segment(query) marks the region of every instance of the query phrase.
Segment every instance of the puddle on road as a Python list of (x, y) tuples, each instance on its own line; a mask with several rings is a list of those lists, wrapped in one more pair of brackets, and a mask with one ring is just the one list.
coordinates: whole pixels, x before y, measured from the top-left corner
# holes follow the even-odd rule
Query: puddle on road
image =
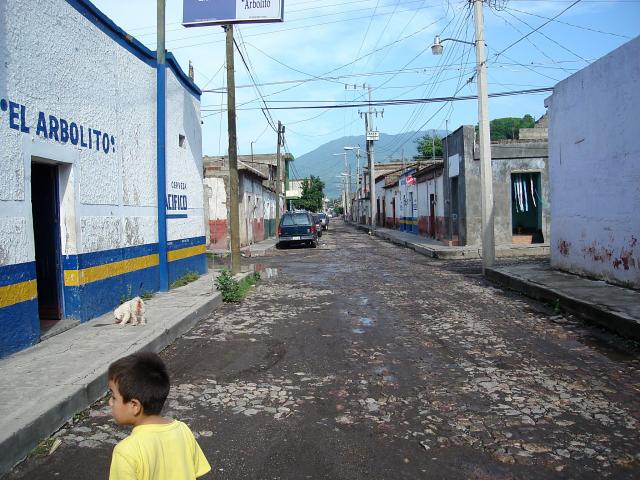
[(274, 278), (274, 277), (278, 276), (278, 268), (267, 267), (263, 264), (254, 264), (251, 266), (254, 272), (260, 273), (261, 277), (264, 279)]
[(359, 323), (364, 326), (373, 326), (374, 322), (374, 321), (368, 318), (364, 317), (359, 320)]
[(353, 328), (352, 331), (353, 333), (358, 334), (364, 334), (365, 332), (365, 330), (360, 328)]
[(615, 362), (631, 362), (635, 360), (640, 360), (640, 344), (631, 340), (621, 340), (625, 345), (612, 344), (610, 340), (603, 339), (592, 335), (577, 337), (577, 341), (611, 360)]

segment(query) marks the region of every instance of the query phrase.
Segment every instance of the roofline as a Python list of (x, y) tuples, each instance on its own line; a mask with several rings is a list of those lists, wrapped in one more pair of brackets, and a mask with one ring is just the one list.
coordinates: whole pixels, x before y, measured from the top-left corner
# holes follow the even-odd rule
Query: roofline
[[(157, 57), (156, 52), (151, 50), (144, 45), (117, 25), (92, 3), (88, 0), (66, 0), (68, 4), (121, 46), (151, 67), (156, 68), (157, 63), (156, 59)], [(167, 52), (166, 57), (167, 63), (182, 85), (195, 97), (199, 100), (202, 94), (201, 89), (184, 72), (181, 68), (175, 57), (171, 52)]]

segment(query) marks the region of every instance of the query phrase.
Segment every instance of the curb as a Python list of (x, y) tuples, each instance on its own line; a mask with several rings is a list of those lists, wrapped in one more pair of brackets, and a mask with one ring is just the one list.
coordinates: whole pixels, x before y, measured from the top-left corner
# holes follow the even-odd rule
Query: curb
[[(107, 364), (103, 368), (94, 370), (87, 378), (85, 384), (74, 386), (66, 385), (61, 387), (60, 395), (56, 399), (54, 390), (49, 400), (43, 398), (43, 403), (49, 404), (45, 407), (44, 412), (28, 423), (18, 426), (11, 431), (0, 432), (0, 450), (2, 454), (0, 458), (0, 478), (30, 454), (42, 440), (47, 438), (69, 421), (77, 413), (85, 409), (104, 396), (106, 389)], [(222, 293), (214, 291), (205, 301), (192, 307), (186, 315), (152, 338), (134, 343), (126, 350), (129, 354), (144, 351), (160, 352), (178, 338), (196, 325), (209, 311), (222, 303)], [(241, 280), (252, 272), (243, 272), (235, 276), (236, 280)]]
[(587, 322), (614, 332), (626, 338), (640, 341), (640, 325), (637, 319), (621, 313), (613, 311), (605, 306), (573, 297), (548, 287), (517, 277), (509, 275), (495, 269), (486, 269), (485, 278), (506, 288), (520, 293), (533, 299), (553, 304), (557, 302), (561, 309), (577, 316)]
[[(377, 237), (399, 246), (407, 248), (428, 257), (444, 260), (469, 259), (473, 259), (477, 260), (482, 258), (481, 248), (472, 246), (466, 247), (454, 247), (434, 248), (424, 244), (416, 243), (397, 238), (395, 236), (375, 230), (371, 233)], [(540, 244), (539, 246), (531, 247), (517, 247), (501, 248), (501, 246), (496, 246), (496, 258), (526, 257), (531, 256), (537, 257), (549, 255), (549, 246), (545, 244)], [(352, 227), (367, 233), (371, 231), (369, 227), (365, 225), (349, 223)]]

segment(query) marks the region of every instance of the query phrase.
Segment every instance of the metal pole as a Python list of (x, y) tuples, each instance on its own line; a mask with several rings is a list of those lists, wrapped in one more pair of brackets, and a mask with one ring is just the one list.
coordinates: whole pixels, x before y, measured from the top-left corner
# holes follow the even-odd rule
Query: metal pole
[(230, 228), (231, 258), (231, 270), (233, 274), (239, 273), (241, 260), (240, 253), (239, 220), (239, 188), (237, 152), (236, 116), (235, 93), (234, 59), (233, 42), (233, 25), (226, 25), (226, 61), (227, 65), (228, 103), (228, 135), (229, 143), (228, 147), (229, 163), (229, 183), (230, 199), (229, 206)]
[(479, 127), (481, 194), (483, 275), (486, 270), (494, 265), (495, 258), (494, 219), (494, 207), (492, 183), (492, 169), (490, 135), (488, 107), (488, 97), (486, 73), (485, 48), (483, 17), (483, 0), (474, 0), (475, 31), (476, 39), (475, 43), (478, 78), (478, 105)]
[(157, 0), (157, 63), (156, 67), (157, 91), (156, 125), (157, 131), (157, 157), (156, 161), (157, 177), (157, 208), (159, 272), (159, 291), (168, 291), (169, 287), (167, 249), (166, 201), (166, 78), (165, 31), (165, 0)]
[(276, 229), (279, 227), (281, 215), (280, 200), (282, 192), (282, 183), (281, 176), (282, 170), (280, 154), (281, 140), (281, 123), (282, 122), (278, 121), (277, 138), (277, 154), (276, 163), (277, 161), (276, 170)]

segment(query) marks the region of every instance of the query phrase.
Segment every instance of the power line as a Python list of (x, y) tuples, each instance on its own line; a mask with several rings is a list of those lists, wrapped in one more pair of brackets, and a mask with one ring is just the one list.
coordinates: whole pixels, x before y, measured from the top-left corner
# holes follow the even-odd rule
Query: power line
[(537, 31), (563, 14), (571, 8), (579, 3), (584, 0), (575, 0), (573, 3), (553, 17), (519, 39), (512, 43), (494, 56), (497, 58), (503, 53), (511, 48), (529, 36)]
[[(269, 112), (269, 109), (263, 96), (258, 87), (255, 88), (262, 101), (265, 106), (265, 108), (261, 110), (267, 121), (273, 130), (277, 132), (277, 128), (275, 127), (275, 123)], [(248, 65), (240, 48), (234, 37), (233, 41), (236, 48), (241, 57), (243, 63), (254, 84), (256, 83), (251, 70)]]
[[(472, 100), (477, 99), (477, 95), (469, 95), (467, 96), (456, 96), (427, 98), (405, 99), (400, 99), (353, 103), (344, 104), (318, 105), (291, 106), (281, 107), (270, 107), (270, 110), (288, 110), (311, 109), (324, 109), (357, 108), (369, 106), (392, 106), (418, 104), (436, 103)], [(553, 87), (545, 87), (541, 88), (490, 93), (488, 96), (493, 98), (518, 95), (539, 94), (553, 91)], [(255, 108), (243, 110), (255, 110)]]

